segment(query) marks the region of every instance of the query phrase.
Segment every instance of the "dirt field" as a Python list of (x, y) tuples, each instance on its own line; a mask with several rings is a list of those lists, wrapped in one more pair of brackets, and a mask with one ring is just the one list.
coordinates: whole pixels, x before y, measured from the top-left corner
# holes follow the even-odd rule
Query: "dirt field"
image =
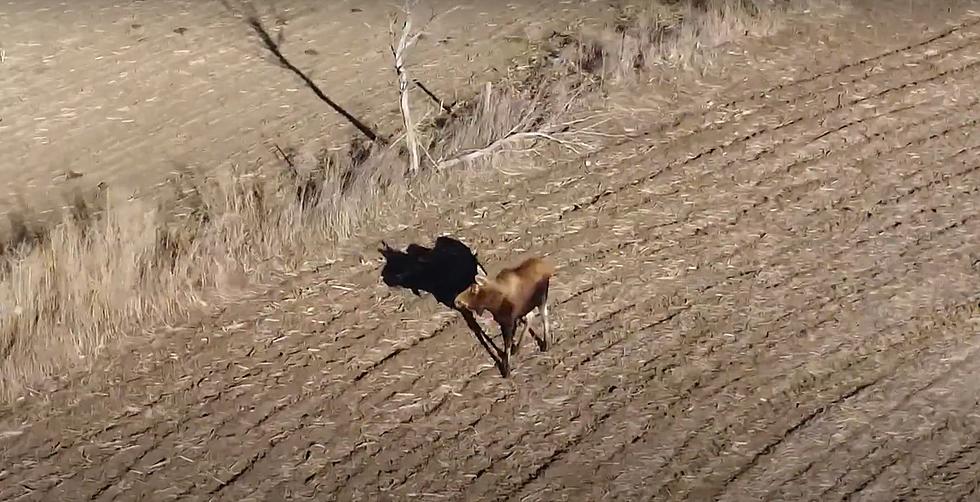
[(795, 62), (794, 69), (741, 79), (708, 110), (679, 110), (675, 117), (648, 116), (637, 127), (650, 133), (637, 141), (612, 143), (591, 159), (495, 185), (477, 200), (459, 200), (422, 218), (417, 227), (384, 237), (390, 244), (428, 244), (445, 231), (474, 246), (491, 272), (526, 251), (548, 254), (560, 267), (551, 292), (557, 345), (542, 354), (527, 340), (510, 380), (502, 380), (457, 315), (431, 299), (381, 285), (374, 235), (357, 252), (195, 327), (172, 330), (51, 395), (50, 402), (0, 415), (0, 499), (5, 500), (715, 500), (975, 500), (980, 489), (980, 287), (980, 15), (952, 9), (929, 21), (891, 20), (864, 31), (865, 19), (776, 39), (761, 59), (775, 68)]
[[(91, 0), (84, 9), (42, 1), (23, 0), (0, 7), (0, 47), (6, 52), (0, 71), (3, 147), (0, 151), (0, 215), (23, 199), (32, 206), (45, 205), (30, 195), (94, 187), (103, 181), (132, 191), (137, 196), (152, 195), (151, 187), (180, 169), (204, 170), (222, 163), (275, 162), (275, 145), (313, 148), (345, 142), (357, 131), (290, 70), (280, 66), (244, 18), (251, 2), (255, 13), (287, 59), (314, 82), (327, 97), (383, 135), (395, 132), (398, 95), (389, 47), (387, 5), (366, 6), (356, 1), (309, 2), (300, 0), (250, 1), (245, 0), (152, 2)], [(564, 2), (559, 9), (536, 3), (479, 5), (442, 0), (429, 0), (416, 21), (424, 21), (431, 10), (445, 14), (430, 25), (431, 36), (409, 54), (414, 76), (448, 102), (489, 80), (499, 79), (511, 59), (528, 48), (521, 38), (534, 40), (579, 19), (601, 18), (614, 11), (609, 5), (582, 1)], [(421, 98), (417, 104), (420, 114), (427, 105)], [(65, 178), (68, 170), (83, 176)]]

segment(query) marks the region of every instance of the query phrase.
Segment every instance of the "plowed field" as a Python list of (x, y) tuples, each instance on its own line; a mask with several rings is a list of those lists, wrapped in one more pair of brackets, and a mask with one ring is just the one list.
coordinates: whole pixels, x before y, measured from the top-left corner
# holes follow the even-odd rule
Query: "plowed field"
[(341, 260), (248, 307), (228, 312), (209, 328), (172, 333), (174, 355), (151, 364), (133, 362), (105, 375), (110, 383), (79, 383), (83, 390), (29, 420), (14, 413), (3, 418), (0, 499), (7, 500), (596, 500), (976, 500), (980, 479), (980, 51), (980, 18), (965, 17), (952, 27), (907, 37), (911, 42), (752, 91), (707, 111), (681, 113), (669, 125), (650, 120), (648, 137), (606, 146), (589, 164), (569, 163), (473, 201), (458, 201), (431, 222), (388, 238), (388, 242), (432, 244), (426, 229), (448, 229), (471, 244), (491, 270), (523, 249), (550, 256), (559, 266), (550, 298), (557, 342), (545, 353), (526, 338), (510, 379), (501, 379), (457, 314), (434, 301), (380, 284), (378, 261)]

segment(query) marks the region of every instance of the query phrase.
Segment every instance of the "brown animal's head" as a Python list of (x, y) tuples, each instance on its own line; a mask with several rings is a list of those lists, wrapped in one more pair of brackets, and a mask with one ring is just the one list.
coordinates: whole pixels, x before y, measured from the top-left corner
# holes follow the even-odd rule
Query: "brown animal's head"
[(470, 285), (467, 289), (457, 295), (454, 300), (454, 305), (459, 309), (465, 309), (470, 310), (481, 316), (486, 308), (486, 296), (487, 286), (489, 282), (488, 278), (482, 274), (477, 274), (474, 279), (474, 283)]

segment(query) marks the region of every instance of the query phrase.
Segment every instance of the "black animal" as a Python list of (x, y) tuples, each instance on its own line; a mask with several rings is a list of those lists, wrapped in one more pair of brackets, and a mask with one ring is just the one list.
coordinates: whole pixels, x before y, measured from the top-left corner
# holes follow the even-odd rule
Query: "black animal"
[(455, 309), (454, 298), (473, 284), (478, 271), (486, 272), (475, 253), (465, 244), (454, 238), (446, 236), (439, 236), (431, 248), (412, 243), (403, 252), (393, 248), (383, 241), (379, 252), (384, 256), (386, 263), (381, 273), (383, 282), (390, 287), (401, 287), (409, 289), (419, 297), (423, 291), (432, 294), (437, 301), (449, 308)]

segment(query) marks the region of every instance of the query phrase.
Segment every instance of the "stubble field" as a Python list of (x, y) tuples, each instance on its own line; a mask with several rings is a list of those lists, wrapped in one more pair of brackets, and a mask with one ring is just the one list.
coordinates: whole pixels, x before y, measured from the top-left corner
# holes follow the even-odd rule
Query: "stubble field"
[[(547, 255), (559, 266), (550, 300), (557, 343), (542, 354), (529, 341), (515, 361), (511, 379), (501, 379), (458, 315), (430, 298), (380, 284), (375, 235), (359, 251), (297, 278), (277, 291), (248, 300), (199, 325), (169, 331), (165, 340), (52, 394), (48, 403), (0, 414), (0, 500), (727, 500), (974, 500), (979, 484), (980, 287), (980, 17), (960, 11), (917, 32), (896, 20), (905, 33), (847, 52), (817, 49), (815, 66), (757, 87), (753, 78), (710, 106), (643, 118), (629, 141), (609, 141), (586, 162), (574, 161), (487, 187), (472, 198), (443, 204), (400, 232), (383, 235), (387, 243), (430, 245), (437, 234), (450, 233), (472, 245), (491, 272), (524, 252)], [(785, 34), (777, 57), (800, 60), (825, 34), (816, 28), (797, 38)], [(825, 27), (841, 47), (848, 46), (845, 28)]]

